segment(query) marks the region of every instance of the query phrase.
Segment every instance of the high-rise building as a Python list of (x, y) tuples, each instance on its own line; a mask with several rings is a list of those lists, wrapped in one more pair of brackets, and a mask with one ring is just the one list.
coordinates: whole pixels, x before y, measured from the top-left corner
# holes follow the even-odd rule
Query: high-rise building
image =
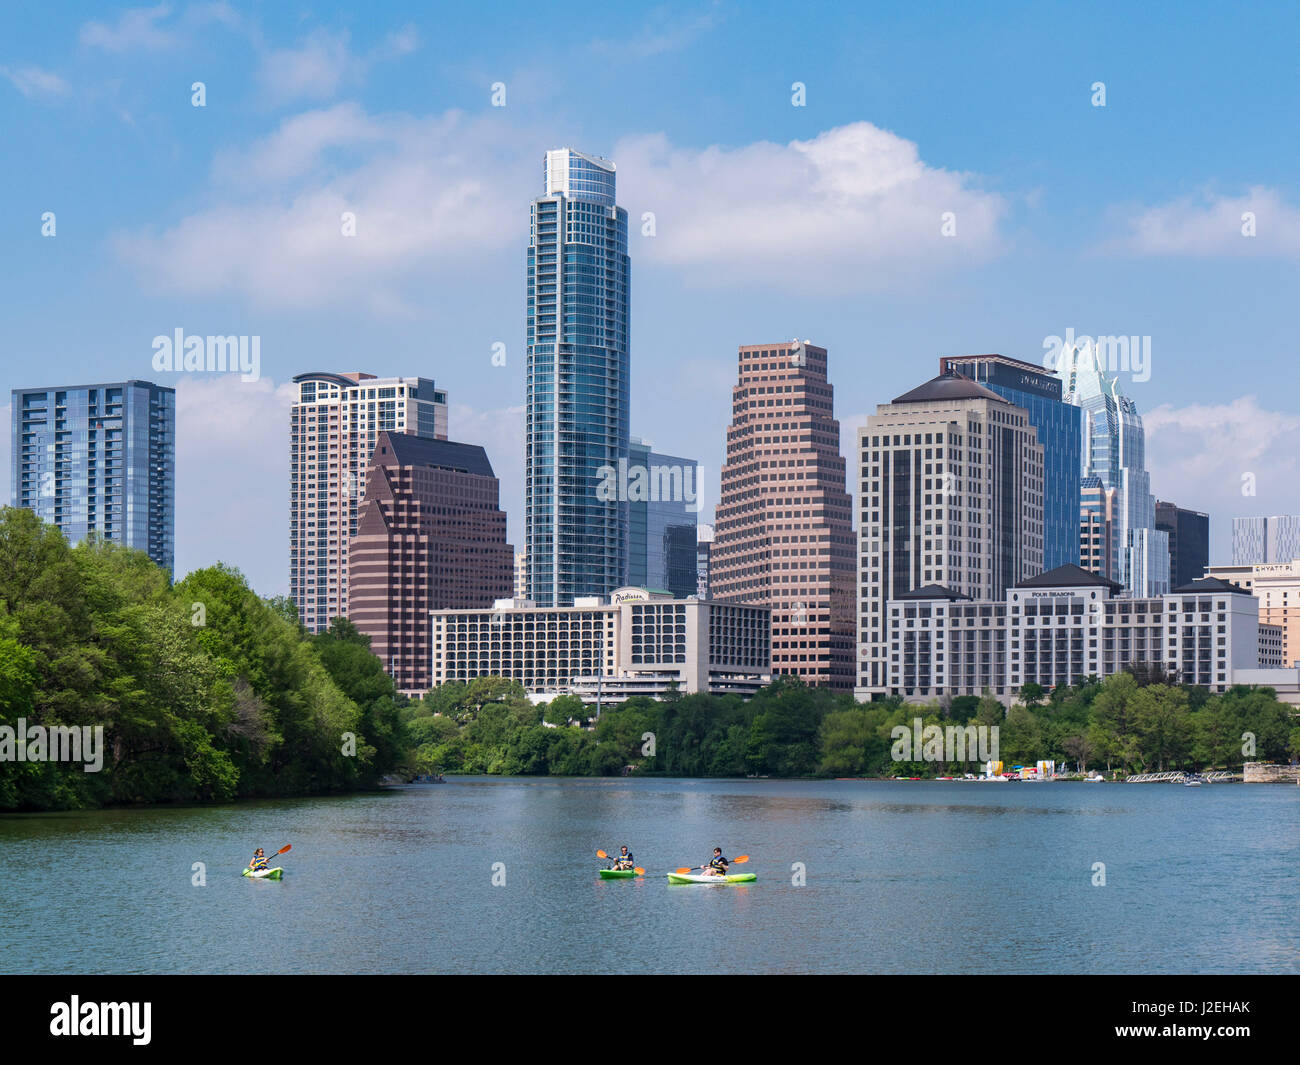
[(389, 431), (442, 440), (447, 439), (447, 396), (432, 380), (419, 377), (379, 377), (366, 373), (309, 372), (293, 378), (299, 392), (292, 405), (290, 423), (290, 593), (305, 627), (314, 633), (325, 630), (333, 618), (348, 614), (348, 549), (364, 498), (366, 473), (379, 432)]
[(1300, 557), (1300, 515), (1281, 515), (1266, 517), (1237, 517), (1233, 519), (1233, 563), (1237, 565), (1280, 564), (1289, 562)]
[(889, 638), (889, 603), (921, 588), (983, 600), (995, 600), (1017, 582), (1042, 573), (1044, 450), (1027, 411), (968, 377), (950, 370), (878, 408), (858, 434), (860, 498), (859, 696), (887, 695), (895, 652)]
[(696, 593), (697, 597), (702, 599), (710, 597), (710, 577), (711, 553), (714, 537), (714, 526), (701, 524), (697, 530), (696, 561), (696, 572), (697, 576)]
[(1261, 625), (1279, 626), (1282, 632), (1281, 664), (1285, 667), (1300, 665), (1300, 557), (1287, 562), (1209, 566), (1207, 575), (1230, 583), (1252, 593), (1257, 601)]
[(575, 597), (606, 594), (623, 583), (626, 574), (629, 518), (628, 500), (604, 498), (600, 489), (607, 472), (629, 456), (629, 273), (626, 211), (616, 205), (614, 164), (567, 148), (545, 153), (543, 194), (532, 202), (527, 264), (527, 378), (525, 468), (526, 515), (525, 522), (529, 598), (542, 606), (568, 605)]
[(953, 370), (972, 378), (1026, 411), (1044, 449), (1044, 568), (1050, 570), (1063, 565), (1080, 563), (1079, 521), (1080, 509), (1080, 472), (1082, 460), (1082, 421), (1080, 407), (1063, 401), (1061, 380), (1041, 366), (1000, 355), (943, 356), (940, 360), (940, 374)]
[(137, 380), (123, 382), (12, 390), (11, 504), (34, 511), (43, 520), (58, 527), (74, 543), (93, 535), (143, 551), (171, 576), (174, 565), (175, 473), (175, 389)]
[(1118, 547), (1117, 572), (1104, 575), (1122, 584), (1130, 596), (1143, 597), (1159, 596), (1170, 591), (1168, 536), (1155, 526), (1155, 503), (1145, 462), (1145, 431), (1135, 403), (1120, 391), (1119, 381), (1101, 365), (1102, 361), (1092, 346), (1062, 348), (1054, 372), (1063, 382), (1063, 400), (1083, 409), (1081, 477), (1096, 476), (1105, 487), (1118, 490), (1117, 531)]
[(680, 599), (696, 594), (697, 564), (698, 469), (696, 461), (655, 452), (648, 441), (631, 438), (626, 477), (618, 469), (619, 491), (629, 498), (628, 585), (669, 592)]
[(513, 589), (513, 550), (506, 540), (506, 513), (499, 508), (498, 482), (482, 447), (385, 430), (379, 434), (367, 472), (365, 497), (349, 549), (348, 617), (361, 633), (370, 636), (372, 652), (380, 659), (403, 693), (422, 693), (430, 687), (430, 611), (481, 608), (510, 595)]
[(1105, 487), (1097, 476), (1087, 476), (1079, 479), (1081, 495), (1079, 519), (1080, 566), (1085, 570), (1113, 581), (1113, 576), (1118, 570), (1118, 523), (1117, 519), (1118, 493), (1116, 489)]
[(726, 452), (710, 562), (711, 597), (771, 607), (772, 673), (798, 676), (807, 683), (845, 689), (853, 687), (854, 543), (848, 494), (825, 349), (797, 340), (783, 343), (743, 346), (739, 350), (739, 380), (733, 391), (733, 417), (727, 431)]
[(526, 551), (517, 551), (514, 556), (514, 599), (527, 599), (527, 588)]
[(1209, 546), (1209, 514), (1179, 507), (1175, 504), (1157, 500), (1155, 506), (1156, 528), (1168, 536), (1170, 560), (1170, 577), (1173, 587), (1183, 586), (1206, 575)]

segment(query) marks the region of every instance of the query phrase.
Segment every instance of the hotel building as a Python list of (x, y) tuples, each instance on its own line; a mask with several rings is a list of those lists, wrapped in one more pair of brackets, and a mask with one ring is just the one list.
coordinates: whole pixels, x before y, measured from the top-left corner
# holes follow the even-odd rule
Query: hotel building
[(310, 372), (294, 377), (297, 393), (290, 411), (290, 594), (308, 631), (323, 632), (334, 617), (347, 615), (349, 542), (356, 529), (365, 490), (366, 471), (379, 433), (387, 430), (440, 440), (447, 439), (447, 395), (429, 379), (417, 377), (380, 378), (367, 373)]
[(710, 593), (715, 598), (771, 607), (773, 673), (799, 676), (808, 684), (851, 690), (854, 678), (853, 650), (854, 546), (845, 462), (839, 450), (839, 424), (833, 414), (833, 389), (827, 378), (827, 350), (800, 341), (739, 347), (739, 380), (733, 391), (733, 417), (729, 426), (710, 559)]
[(769, 612), (766, 608), (726, 602), (676, 598), (626, 587), (606, 597), (583, 597), (569, 607), (540, 607), (528, 601), (503, 599), (491, 610), (441, 610), (432, 612), (431, 674), (434, 686), (453, 681), (467, 682), (481, 676), (499, 676), (518, 681), (530, 695), (577, 694), (586, 701), (616, 702), (636, 693), (659, 697), (673, 687), (684, 694), (699, 692), (750, 694), (771, 681)]
[(1259, 618), (1262, 625), (1277, 626), (1281, 631), (1281, 663), (1285, 668), (1300, 664), (1300, 558), (1284, 563), (1268, 563), (1252, 565), (1212, 566), (1208, 567), (1208, 575), (1231, 583), (1253, 594), (1258, 604)]
[(889, 693), (893, 660), (889, 603), (932, 584), (956, 596), (991, 602), (1017, 582), (1043, 570), (1043, 448), (1026, 411), (970, 378), (951, 370), (879, 407), (858, 434), (860, 496), (859, 698)]
[(175, 486), (175, 389), (137, 380), (122, 382), (12, 390), (11, 505), (32, 510), (44, 521), (56, 526), (75, 544), (91, 535), (143, 551), (171, 576), (174, 565)]
[(506, 540), (506, 515), (498, 505), (498, 483), (482, 447), (384, 430), (379, 435), (367, 473), (365, 496), (356, 530), (350, 541), (348, 617), (359, 631), (371, 638), (371, 648), (404, 693), (421, 694), (431, 686), (429, 667), (430, 611), (437, 609), (480, 607), (510, 594), (513, 582), (513, 552)]

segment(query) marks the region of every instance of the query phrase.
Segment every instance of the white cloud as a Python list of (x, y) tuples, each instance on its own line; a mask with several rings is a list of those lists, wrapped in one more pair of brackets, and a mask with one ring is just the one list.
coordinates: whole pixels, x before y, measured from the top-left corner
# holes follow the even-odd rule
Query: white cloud
[[(1163, 404), (1142, 416), (1147, 434), (1146, 462), (1156, 497), (1211, 514), (1212, 562), (1229, 560), (1231, 519), (1236, 516), (1300, 512), (1300, 416), (1261, 407), (1256, 396), (1247, 395), (1225, 403), (1194, 405), (1178, 408)], [(1254, 495), (1243, 494), (1243, 486), (1252, 486)]]
[(64, 79), (53, 73), (31, 65), (17, 68), (0, 66), (0, 74), (9, 80), (25, 98), (49, 101), (63, 100), (71, 95), (71, 88)]
[(80, 41), (83, 45), (114, 53), (120, 53), (136, 49), (157, 50), (178, 46), (181, 39), (175, 32), (160, 25), (171, 13), (171, 6), (165, 3), (149, 8), (135, 8), (124, 11), (113, 24), (93, 21), (85, 24), (80, 31)]
[(721, 23), (723, 17), (719, 9), (720, 5), (715, 0), (706, 10), (693, 17), (684, 17), (681, 12), (665, 7), (656, 8), (649, 13), (641, 29), (620, 39), (597, 39), (591, 46), (596, 52), (630, 56), (634, 58), (647, 58), (677, 52), (686, 48), (710, 30)]
[(341, 89), (359, 84), (375, 63), (411, 54), (419, 47), (419, 34), (413, 26), (407, 25), (387, 36), (380, 45), (363, 56), (352, 53), (349, 32), (317, 29), (297, 46), (270, 50), (263, 53), (257, 76), (267, 102), (274, 107), (298, 100), (325, 101), (336, 95)]
[(288, 594), (289, 448), (289, 412), (295, 389), (291, 383), (277, 386), (270, 378), (244, 383), (235, 375), (192, 375), (169, 380), (155, 377), (157, 383), (176, 387), (176, 577), (222, 560), (240, 568), (260, 595)]
[[(467, 260), (519, 240), (526, 229), (526, 202), (519, 198), (531, 172), (516, 143), (495, 121), (469, 120), (454, 112), (428, 119), (368, 115), (352, 104), (288, 118), (274, 133), (245, 152), (222, 155), (214, 168), (218, 184), (241, 185), (232, 202), (219, 202), (162, 231), (120, 234), (115, 241), (118, 254), (162, 290), (198, 293), (236, 291), (260, 306), (307, 308), (360, 300), (378, 315), (403, 306), (403, 289), (429, 270), (462, 272)], [(356, 215), (356, 236), (343, 236), (343, 212)], [(347, 156), (350, 168), (335, 156)]]
[[(1006, 209), (1002, 197), (976, 189), (967, 175), (932, 167), (920, 159), (916, 144), (865, 122), (856, 122), (784, 146), (764, 141), (738, 148), (676, 149), (663, 134), (630, 138), (616, 146), (621, 201), (628, 207), (636, 255), (688, 269), (700, 283), (754, 282), (779, 288), (852, 290), (890, 286), (903, 276), (986, 258), (999, 250), (998, 224)], [(642, 212), (655, 213), (656, 237), (641, 239)], [(955, 217), (956, 236), (940, 233), (947, 211)]]
[[(1300, 256), (1300, 209), (1287, 203), (1276, 190), (1256, 185), (1240, 197), (1203, 194), (1121, 216), (1122, 235), (1103, 245), (1103, 250), (1134, 253), (1139, 255), (1205, 257)], [(1254, 236), (1244, 235), (1247, 214), (1253, 215)]]

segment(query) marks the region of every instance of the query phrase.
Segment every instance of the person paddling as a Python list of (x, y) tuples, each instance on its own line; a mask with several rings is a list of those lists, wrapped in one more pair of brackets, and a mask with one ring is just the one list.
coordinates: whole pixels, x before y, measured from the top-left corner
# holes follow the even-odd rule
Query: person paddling
[(713, 851), (713, 856), (707, 865), (702, 867), (705, 875), (718, 876), (726, 876), (731, 862), (722, 855), (722, 851), (720, 847), (715, 847)]
[(633, 869), (635, 865), (633, 856), (626, 845), (622, 845), (619, 853), (614, 859), (613, 869), (618, 870), (629, 870)]
[(254, 872), (266, 869), (269, 864), (268, 860), (264, 855), (263, 848), (257, 848), (249, 865), (249, 871)]

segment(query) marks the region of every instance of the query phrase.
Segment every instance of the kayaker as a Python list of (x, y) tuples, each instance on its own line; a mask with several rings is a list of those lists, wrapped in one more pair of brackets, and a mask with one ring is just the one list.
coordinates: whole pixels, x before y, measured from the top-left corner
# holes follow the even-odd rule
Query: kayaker
[(620, 849), (620, 854), (615, 857), (613, 868), (616, 870), (629, 870), (634, 868), (634, 858), (632, 854), (628, 849), (627, 845), (622, 845)]
[(250, 871), (255, 872), (268, 868), (269, 861), (264, 855), (263, 848), (257, 848), (249, 866)]
[(721, 876), (726, 876), (730, 862), (723, 857), (721, 848), (715, 847), (713, 852), (713, 856), (709, 863), (703, 868), (706, 875)]

